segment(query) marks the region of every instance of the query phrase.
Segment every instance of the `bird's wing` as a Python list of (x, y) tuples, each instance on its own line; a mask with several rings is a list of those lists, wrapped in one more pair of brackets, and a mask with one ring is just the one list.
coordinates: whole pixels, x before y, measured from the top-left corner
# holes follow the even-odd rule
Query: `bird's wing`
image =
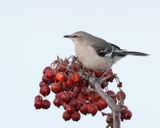
[(126, 50), (121, 49), (120, 47), (114, 44), (110, 43), (112, 45), (113, 51), (111, 56), (112, 58), (116, 56), (123, 57), (127, 55), (125, 52)]
[(102, 57), (106, 56), (111, 55), (112, 51), (111, 53), (112, 50), (107, 48), (106, 49), (102, 49), (104, 50), (100, 49), (96, 51), (98, 55)]
[(110, 44), (114, 50), (115, 51), (121, 51), (121, 48), (118, 46), (114, 44), (110, 43)]
[(95, 43), (95, 41), (93, 45), (92, 43), (92, 46), (95, 50), (98, 55), (103, 57), (104, 56), (111, 54), (113, 50), (113, 48), (111, 44), (103, 40), (101, 41), (100, 39), (99, 41)]
[(113, 57), (117, 56), (122, 57), (126, 56), (126, 55), (120, 47), (116, 45), (106, 41), (100, 38), (96, 37), (91, 41), (90, 40), (90, 45), (94, 48), (97, 54), (102, 57), (108, 56), (113, 58)]
[(93, 46), (99, 56), (104, 57), (105, 56), (109, 56), (113, 58), (113, 57), (117, 56), (122, 57), (126, 56), (126, 55), (120, 47), (114, 44), (107, 42), (104, 43), (104, 40), (103, 43), (99, 43), (101, 42), (94, 44), (94, 46)]

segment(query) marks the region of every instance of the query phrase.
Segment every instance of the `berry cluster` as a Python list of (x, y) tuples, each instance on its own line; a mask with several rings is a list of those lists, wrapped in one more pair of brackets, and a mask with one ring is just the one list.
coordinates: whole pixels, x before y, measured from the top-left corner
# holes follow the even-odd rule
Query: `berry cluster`
[[(111, 69), (105, 72), (95, 71), (89, 70), (91, 69), (86, 68), (81, 64), (77, 58), (73, 56), (67, 59), (62, 59), (58, 58), (49, 66), (44, 69), (43, 72), (42, 80), (39, 85), (40, 88), (39, 91), (40, 94), (35, 97), (35, 100), (34, 105), (36, 109), (48, 109), (50, 106), (51, 102), (44, 97), (48, 96), (52, 91), (55, 95), (55, 97), (53, 100), (53, 104), (57, 107), (63, 107), (64, 111), (62, 116), (65, 121), (67, 121), (71, 119), (74, 121), (78, 121), (80, 119), (81, 115), (91, 114), (92, 116), (96, 115), (97, 112), (103, 110), (109, 106), (107, 102), (103, 99), (100, 96), (91, 85), (89, 81), (89, 77), (93, 77), (98, 81), (105, 92), (108, 95), (112, 98), (115, 104), (122, 104), (121, 114), (121, 118), (122, 120), (126, 119), (130, 119), (132, 115), (131, 111), (129, 111), (127, 107), (123, 105), (125, 97), (126, 97), (125, 93), (121, 90), (122, 86), (122, 84), (119, 80), (117, 76), (113, 73)], [(116, 80), (119, 91), (116, 94), (113, 90), (109, 90), (108, 86), (109, 82), (113, 82), (113, 80)], [(107, 123), (109, 123), (113, 120), (109, 117), (107, 113), (107, 120), (106, 118)]]

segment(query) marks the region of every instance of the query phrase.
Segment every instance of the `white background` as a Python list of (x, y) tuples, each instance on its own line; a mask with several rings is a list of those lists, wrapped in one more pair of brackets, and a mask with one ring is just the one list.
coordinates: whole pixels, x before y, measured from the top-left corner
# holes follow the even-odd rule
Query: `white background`
[[(120, 61), (115, 65), (113, 67), (114, 72), (116, 72), (124, 84), (124, 88), (123, 88), (127, 95), (126, 103), (131, 111), (133, 112), (133, 118), (129, 121), (124, 121), (121, 126), (124, 128), (134, 127), (145, 128), (157, 127), (159, 121), (160, 107), (159, 96), (160, 98), (159, 71), (160, 59), (159, 57), (160, 53), (159, 49), (160, 45), (160, 4), (159, 0), (134, 0), (130, 1), (126, 0), (65, 0), (0, 0), (0, 98), (0, 128), (53, 128), (57, 127), (64, 128), (85, 128), (89, 127), (96, 128), (104, 128), (106, 124), (104, 118), (98, 113), (95, 117), (89, 116), (82, 116), (80, 121), (75, 123), (71, 121), (66, 122), (61, 118), (63, 110), (53, 106), (48, 110), (36, 110), (33, 106), (34, 98), (38, 93), (39, 82), (41, 79), (42, 71), (44, 67), (49, 65), (56, 57), (58, 55), (63, 58), (75, 54), (73, 43), (69, 40), (63, 38), (63, 35), (72, 33), (76, 31), (83, 30), (97, 36), (101, 37), (110, 42), (115, 43), (122, 48), (126, 49), (147, 52), (152, 56), (146, 57), (132, 57), (130, 56)], [(53, 99), (53, 97), (48, 98)]]

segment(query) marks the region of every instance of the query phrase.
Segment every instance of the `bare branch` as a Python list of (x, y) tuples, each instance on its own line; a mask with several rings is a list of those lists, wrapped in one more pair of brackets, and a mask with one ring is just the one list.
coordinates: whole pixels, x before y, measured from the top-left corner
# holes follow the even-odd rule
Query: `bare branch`
[(113, 115), (113, 128), (120, 128), (120, 107), (114, 103), (114, 102), (110, 96), (105, 93), (101, 87), (101, 85), (92, 77), (90, 77), (89, 79), (90, 85), (91, 83), (94, 87), (97, 93), (108, 103), (110, 108), (111, 108)]

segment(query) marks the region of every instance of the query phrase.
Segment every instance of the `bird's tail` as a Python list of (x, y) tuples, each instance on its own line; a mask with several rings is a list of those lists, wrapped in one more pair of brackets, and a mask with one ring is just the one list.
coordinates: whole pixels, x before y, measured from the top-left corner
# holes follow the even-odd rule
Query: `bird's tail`
[(142, 52), (129, 51), (123, 51), (124, 54), (128, 55), (141, 56), (147, 56), (150, 55)]

